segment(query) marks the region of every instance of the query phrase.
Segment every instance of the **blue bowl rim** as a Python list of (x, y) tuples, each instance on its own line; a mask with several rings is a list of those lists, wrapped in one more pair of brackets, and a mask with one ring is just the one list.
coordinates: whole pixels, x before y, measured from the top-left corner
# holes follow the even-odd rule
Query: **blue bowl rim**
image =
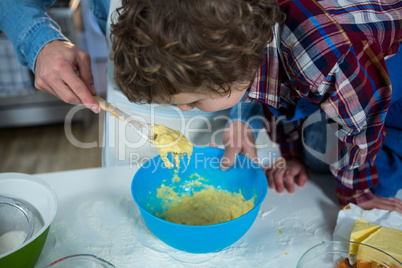
[[(200, 229), (205, 229), (213, 227), (225, 225), (233, 222), (238, 221), (243, 218), (247, 215), (252, 213), (256, 209), (260, 210), (259, 209), (263, 201), (264, 201), (268, 191), (268, 184), (267, 180), (263, 180), (264, 186), (264, 190), (262, 195), (258, 203), (254, 205), (254, 207), (250, 210), (244, 214), (239, 217), (232, 220), (221, 223), (214, 224), (208, 225), (191, 225), (181, 224), (170, 222), (160, 218), (149, 212), (138, 202), (135, 195), (133, 191), (133, 186), (136, 176), (135, 176), (138, 171), (137, 169), (137, 171), (134, 175), (131, 185), (131, 193), (134, 200), (137, 205), (141, 210), (141, 213), (145, 212), (148, 215), (160, 222), (166, 223), (173, 226), (180, 226), (185, 228)], [(212, 147), (203, 147), (199, 146), (201, 147), (196, 147), (201, 149), (204, 148), (213, 148), (219, 150), (225, 150), (223, 149)], [(240, 157), (244, 157), (249, 160), (247, 161), (252, 161), (252, 160), (245, 156), (239, 154)], [(149, 160), (147, 162), (159, 157), (161, 155), (157, 155)]]

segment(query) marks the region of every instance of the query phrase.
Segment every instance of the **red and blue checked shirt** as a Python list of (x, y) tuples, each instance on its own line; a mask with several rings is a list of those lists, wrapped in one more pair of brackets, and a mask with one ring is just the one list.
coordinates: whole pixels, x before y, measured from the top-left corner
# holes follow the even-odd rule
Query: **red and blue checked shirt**
[[(378, 183), (378, 175), (374, 160), (383, 143), (385, 136), (384, 120), (388, 109), (392, 93), (390, 81), (384, 60), (397, 52), (402, 39), (402, 1), (398, 0), (325, 0), (321, 1), (309, 0), (279, 0), (278, 2), (288, 18), (276, 33), (275, 40), (267, 45), (264, 65), (259, 71), (248, 95), (248, 100), (253, 99), (281, 110), (290, 109), (289, 97), (298, 99), (307, 98), (318, 105), (327, 116), (328, 121), (339, 125), (336, 135), (339, 140), (339, 154), (330, 166), (331, 171), (337, 180), (337, 193), (341, 204), (364, 202), (372, 198), (372, 194), (367, 190)], [(280, 146), (284, 158), (298, 157), (301, 149), (300, 120), (290, 122), (283, 122), (276, 127), (275, 140)], [(281, 64), (281, 59), (277, 47), (278, 39), (285, 64)]]

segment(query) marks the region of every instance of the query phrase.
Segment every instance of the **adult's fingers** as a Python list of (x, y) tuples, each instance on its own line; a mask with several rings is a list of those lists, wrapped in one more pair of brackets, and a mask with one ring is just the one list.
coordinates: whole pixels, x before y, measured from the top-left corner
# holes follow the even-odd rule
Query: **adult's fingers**
[(63, 73), (61, 77), (64, 82), (69, 86), (72, 92), (76, 95), (79, 100), (79, 103), (82, 103), (87, 107), (95, 112), (99, 112), (99, 106), (97, 102), (96, 102), (87, 86), (82, 79), (78, 76), (77, 75), (72, 68), (66, 68), (65, 72)]
[(87, 53), (82, 51), (77, 57), (77, 63), (79, 72), (79, 76), (86, 85), (93, 96), (97, 94), (94, 84), (94, 78), (92, 72), (90, 55)]
[(62, 100), (67, 103), (74, 104), (80, 104), (81, 102), (81, 100), (75, 94), (68, 85), (61, 80), (53, 80), (55, 81), (51, 81), (50, 87), (53, 89), (58, 89), (56, 90), (55, 91), (55, 95), (59, 97)]
[(49, 93), (53, 95), (54, 95), (60, 99), (61, 99), (59, 95), (55, 92), (51, 86), (50, 86), (43, 80), (36, 76), (34, 84), (35, 88), (44, 92)]
[(96, 112), (99, 112), (99, 107), (97, 103), (91, 96), (96, 93), (93, 87), (93, 78), (91, 72), (90, 59), (88, 54), (69, 42), (56, 40), (46, 44), (39, 53), (35, 65), (35, 87), (43, 91), (53, 94), (66, 102), (74, 104), (84, 103), (89, 108)]

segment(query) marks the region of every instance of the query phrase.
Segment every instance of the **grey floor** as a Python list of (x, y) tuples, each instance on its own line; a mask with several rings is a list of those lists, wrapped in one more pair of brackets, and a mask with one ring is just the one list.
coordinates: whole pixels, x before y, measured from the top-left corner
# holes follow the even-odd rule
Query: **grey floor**
[[(71, 132), (73, 139), (69, 138), (65, 131), (64, 124), (59, 124), (39, 126), (0, 129), (0, 172), (18, 172), (31, 174), (60, 171), (88, 168), (100, 167), (101, 165), (103, 116), (94, 115), (89, 126), (85, 126), (79, 122), (71, 124)], [(92, 148), (81, 148), (80, 144), (92, 144)]]

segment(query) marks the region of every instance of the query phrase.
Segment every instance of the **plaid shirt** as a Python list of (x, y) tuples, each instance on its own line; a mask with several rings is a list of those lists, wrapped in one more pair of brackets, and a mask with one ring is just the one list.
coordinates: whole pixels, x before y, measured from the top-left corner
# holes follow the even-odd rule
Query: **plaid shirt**
[[(378, 184), (378, 175), (374, 160), (383, 143), (385, 135), (384, 122), (392, 94), (390, 81), (384, 60), (397, 52), (402, 38), (402, 0), (362, 0), (358, 1), (344, 0), (278, 0), (279, 4), (288, 17), (281, 27), (281, 32), (276, 31), (274, 40), (267, 45), (264, 65), (258, 72), (247, 99), (253, 99), (283, 111), (291, 109), (294, 104), (291, 100), (307, 98), (318, 105), (327, 116), (328, 121), (338, 125), (336, 136), (340, 140), (337, 159), (329, 166), (337, 181), (337, 193), (341, 204), (360, 203), (371, 199), (372, 195), (368, 189)], [(277, 123), (274, 141), (278, 143), (285, 158), (298, 157), (301, 149), (300, 132), (301, 120), (290, 122), (282, 122)], [(277, 47), (278, 42), (284, 59), (283, 66)], [(272, 116), (266, 119), (272, 121)]]

